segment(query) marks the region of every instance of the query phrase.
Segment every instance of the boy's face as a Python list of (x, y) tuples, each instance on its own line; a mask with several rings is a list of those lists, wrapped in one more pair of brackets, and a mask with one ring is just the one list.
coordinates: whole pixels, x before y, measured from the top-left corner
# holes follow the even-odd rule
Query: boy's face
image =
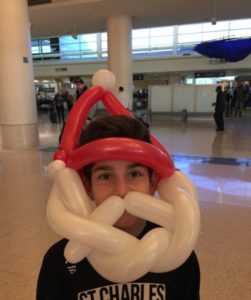
[[(114, 160), (108, 160), (106, 161), (98, 162), (94, 164), (92, 169), (91, 176), (90, 195), (95, 202), (97, 206), (103, 202), (104, 200), (113, 195), (116, 195), (122, 198), (130, 191), (136, 191), (148, 194), (154, 194), (154, 185), (150, 177), (148, 168), (142, 165), (128, 161)], [(125, 212), (115, 225), (117, 227), (126, 231), (134, 228), (134, 227), (142, 221), (138, 218)]]

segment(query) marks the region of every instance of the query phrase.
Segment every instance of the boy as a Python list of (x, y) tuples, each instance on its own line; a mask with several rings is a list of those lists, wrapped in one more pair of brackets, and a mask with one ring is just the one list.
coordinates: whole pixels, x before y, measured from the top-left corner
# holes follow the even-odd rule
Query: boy
[[(170, 272), (160, 273), (148, 273), (142, 277), (133, 282), (125, 284), (120, 284), (111, 282), (105, 279), (96, 272), (86, 259), (76, 264), (71, 264), (64, 260), (64, 250), (67, 240), (61, 240), (50, 248), (45, 256), (39, 277), (37, 291), (37, 300), (62, 300), (66, 299), (71, 300), (76, 299), (81, 300), (88, 299), (92, 300), (99, 299), (105, 300), (114, 299), (131, 299), (135, 300), (154, 299), (167, 299), (174, 300), (178, 299), (191, 300), (199, 300), (200, 275), (198, 262), (195, 253), (192, 253), (185, 263), (177, 269)], [(97, 206), (110, 196), (116, 195), (122, 198), (130, 191), (136, 191), (151, 195), (155, 192), (154, 175), (152, 170), (145, 166), (131, 161), (115, 160), (106, 160), (94, 163), (84, 168), (81, 173), (86, 190)], [(80, 146), (95, 140), (110, 137), (126, 137), (141, 140), (150, 143), (150, 135), (148, 129), (139, 121), (135, 119), (123, 116), (108, 116), (92, 122), (85, 129), (80, 140)], [(126, 212), (122, 216), (114, 226), (140, 238), (147, 232), (157, 226), (141, 219)]]

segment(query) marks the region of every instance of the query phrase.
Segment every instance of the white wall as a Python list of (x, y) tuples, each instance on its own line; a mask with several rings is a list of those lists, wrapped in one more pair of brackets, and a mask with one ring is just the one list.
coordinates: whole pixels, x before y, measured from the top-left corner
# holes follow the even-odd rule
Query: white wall
[(185, 109), (189, 112), (193, 112), (194, 110), (195, 89), (195, 86), (179, 85), (174, 85), (173, 94), (173, 111), (175, 112), (179, 112)]
[(47, 78), (50, 77), (54, 78), (62, 76), (66, 77), (69, 76), (87, 75), (94, 74), (97, 70), (105, 68), (108, 68), (107, 63), (102, 61), (94, 61), (92, 62), (72, 62), (68, 63), (56, 62), (51, 63), (49, 62), (44, 62), (34, 63), (34, 73), (36, 78), (40, 78), (43, 77)]
[(213, 110), (212, 103), (216, 100), (215, 86), (209, 86), (205, 85), (199, 86), (194, 86), (180, 85), (174, 84), (176, 85), (162, 86), (153, 86), (149, 87), (149, 94), (152, 112), (180, 112), (184, 109), (187, 109), (188, 112), (202, 113), (212, 112)]
[(215, 93), (216, 86), (211, 86), (204, 85), (200, 86), (196, 86), (195, 105), (195, 111), (200, 112), (210, 112), (214, 110), (214, 107), (212, 107), (212, 102), (213, 104), (216, 100), (216, 91)]
[(152, 112), (168, 112), (172, 111), (172, 87), (171, 85), (169, 86), (153, 86), (149, 87), (149, 96), (151, 103), (151, 108)]

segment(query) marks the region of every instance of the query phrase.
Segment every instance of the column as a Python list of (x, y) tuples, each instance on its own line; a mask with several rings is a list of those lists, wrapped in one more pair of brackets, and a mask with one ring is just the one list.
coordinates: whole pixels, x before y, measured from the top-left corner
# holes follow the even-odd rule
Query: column
[[(109, 68), (115, 75), (117, 84), (116, 89), (118, 93), (117, 95), (123, 104), (130, 109), (132, 109), (132, 94), (133, 90), (132, 69), (132, 41), (131, 37), (132, 27), (131, 17), (122, 15), (118, 16), (113, 16), (109, 17), (107, 21), (108, 39), (108, 52), (109, 56), (108, 61)], [(123, 87), (123, 91), (119, 91), (119, 87)]]
[(38, 145), (37, 118), (37, 114), (34, 89), (33, 80), (33, 69), (31, 49), (30, 28), (30, 24), (28, 14), (28, 6), (26, 0), (1, 0), (0, 33), (0, 122), (2, 138), (2, 147), (5, 149), (28, 149)]

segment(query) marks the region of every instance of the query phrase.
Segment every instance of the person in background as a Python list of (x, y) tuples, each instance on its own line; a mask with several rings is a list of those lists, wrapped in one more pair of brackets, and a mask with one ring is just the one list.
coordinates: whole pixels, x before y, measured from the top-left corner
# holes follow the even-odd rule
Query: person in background
[(224, 117), (225, 103), (224, 94), (222, 90), (222, 88), (219, 84), (219, 86), (217, 86), (216, 91), (217, 95), (216, 96), (216, 102), (211, 105), (215, 106), (214, 118), (216, 125), (216, 131), (224, 131)]
[(88, 88), (85, 84), (85, 83), (81, 78), (75, 81), (76, 85), (76, 101)]
[(64, 97), (62, 91), (59, 92), (55, 95), (54, 100), (56, 108), (57, 114), (57, 118), (59, 123), (63, 123), (63, 125), (65, 121), (65, 117), (64, 112), (65, 114), (64, 107)]
[(73, 97), (69, 92), (67, 89), (65, 89), (62, 91), (62, 95), (64, 99), (64, 103), (66, 103), (68, 112), (69, 113), (74, 103), (73, 101)]
[(231, 114), (230, 106), (231, 104), (231, 97), (230, 86), (226, 86), (224, 89), (223, 95), (224, 93), (225, 109), (225, 117), (229, 117)]
[(242, 116), (242, 112), (246, 96), (245, 90), (242, 84), (243, 83), (238, 82), (234, 93), (235, 103), (235, 117), (240, 117)]

